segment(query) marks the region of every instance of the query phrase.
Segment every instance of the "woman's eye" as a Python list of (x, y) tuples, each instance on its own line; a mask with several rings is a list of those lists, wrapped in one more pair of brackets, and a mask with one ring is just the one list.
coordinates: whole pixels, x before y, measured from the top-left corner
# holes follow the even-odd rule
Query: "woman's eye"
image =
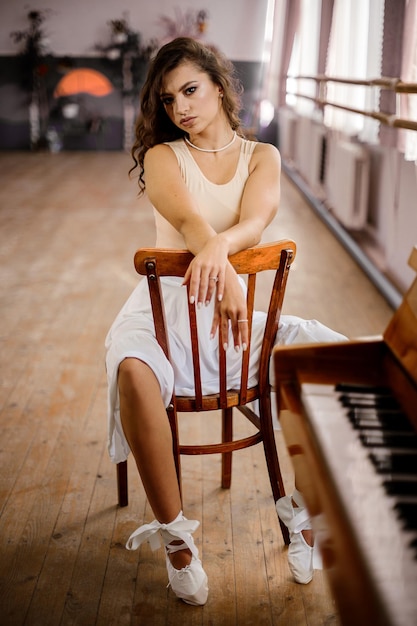
[(197, 88), (196, 86), (191, 86), (193, 87), (188, 87), (185, 91), (186, 94), (189, 95), (195, 92)]
[(169, 97), (165, 97), (161, 99), (161, 100), (164, 106), (168, 106), (168, 105), (172, 104), (173, 100), (173, 98)]

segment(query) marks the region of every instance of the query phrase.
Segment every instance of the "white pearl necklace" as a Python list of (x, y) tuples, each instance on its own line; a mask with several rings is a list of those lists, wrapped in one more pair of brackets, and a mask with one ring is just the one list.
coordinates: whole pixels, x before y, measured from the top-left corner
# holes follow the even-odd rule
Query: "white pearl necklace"
[(207, 149), (201, 148), (195, 145), (185, 136), (184, 137), (185, 142), (190, 146), (199, 151), (209, 153), (216, 153), (227, 149), (228, 148), (235, 142), (237, 135), (236, 131), (234, 131), (233, 137), (231, 141), (224, 146), (220, 148), (216, 149)]

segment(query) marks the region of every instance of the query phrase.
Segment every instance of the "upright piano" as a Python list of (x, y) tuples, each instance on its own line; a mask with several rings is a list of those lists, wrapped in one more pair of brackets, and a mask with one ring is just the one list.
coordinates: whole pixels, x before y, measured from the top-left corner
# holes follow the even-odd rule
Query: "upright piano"
[[(282, 421), (283, 434), (290, 454), (308, 478), (309, 487), (304, 493), (323, 560), (323, 565), (343, 626), (417, 626), (417, 279), (415, 279), (382, 336), (331, 344), (313, 344), (274, 348), (273, 357), (280, 410), (288, 409), (288, 419)], [(417, 272), (417, 245), (411, 253), (409, 264)]]

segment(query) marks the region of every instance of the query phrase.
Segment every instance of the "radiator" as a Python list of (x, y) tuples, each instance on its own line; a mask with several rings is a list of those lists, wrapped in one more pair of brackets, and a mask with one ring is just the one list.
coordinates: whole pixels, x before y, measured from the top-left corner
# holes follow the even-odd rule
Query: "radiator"
[(315, 193), (322, 191), (324, 186), (326, 173), (325, 169), (327, 146), (327, 130), (323, 125), (313, 121), (311, 128), (311, 134), (310, 138), (311, 146), (311, 160), (308, 175), (308, 181), (310, 186)]
[(368, 201), (370, 166), (370, 155), (366, 148), (360, 145), (346, 141), (339, 141), (333, 138), (328, 144), (328, 155), (326, 167), (326, 188), (327, 202), (336, 217), (347, 229), (360, 230), (366, 225), (368, 212)]
[(278, 120), (279, 126), (279, 147), (282, 158), (287, 160), (294, 161), (296, 160), (296, 147), (297, 129), (298, 117), (290, 108), (281, 108), (279, 111), (279, 116)]
[(324, 173), (326, 144), (326, 128), (321, 124), (309, 117), (300, 116), (297, 121), (297, 127), (295, 135), (295, 167), (307, 183), (313, 193), (320, 197), (323, 196)]
[(301, 118), (297, 130), (297, 167), (313, 192), (319, 196), (323, 196), (323, 187), (325, 172), (325, 164), (326, 146), (327, 130), (323, 125), (310, 118)]
[(296, 147), (295, 148), (295, 166), (304, 179), (309, 182), (311, 166), (313, 156), (311, 152), (311, 138), (313, 121), (308, 117), (300, 116), (298, 120), (297, 129), (295, 140)]

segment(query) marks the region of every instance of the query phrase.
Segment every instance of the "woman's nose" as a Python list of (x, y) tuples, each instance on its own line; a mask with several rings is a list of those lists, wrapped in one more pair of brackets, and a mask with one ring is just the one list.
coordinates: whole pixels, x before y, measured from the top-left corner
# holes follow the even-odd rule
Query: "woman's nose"
[(188, 112), (189, 108), (188, 104), (187, 99), (182, 96), (180, 96), (176, 98), (175, 102), (175, 106), (174, 110), (178, 115), (182, 115)]

